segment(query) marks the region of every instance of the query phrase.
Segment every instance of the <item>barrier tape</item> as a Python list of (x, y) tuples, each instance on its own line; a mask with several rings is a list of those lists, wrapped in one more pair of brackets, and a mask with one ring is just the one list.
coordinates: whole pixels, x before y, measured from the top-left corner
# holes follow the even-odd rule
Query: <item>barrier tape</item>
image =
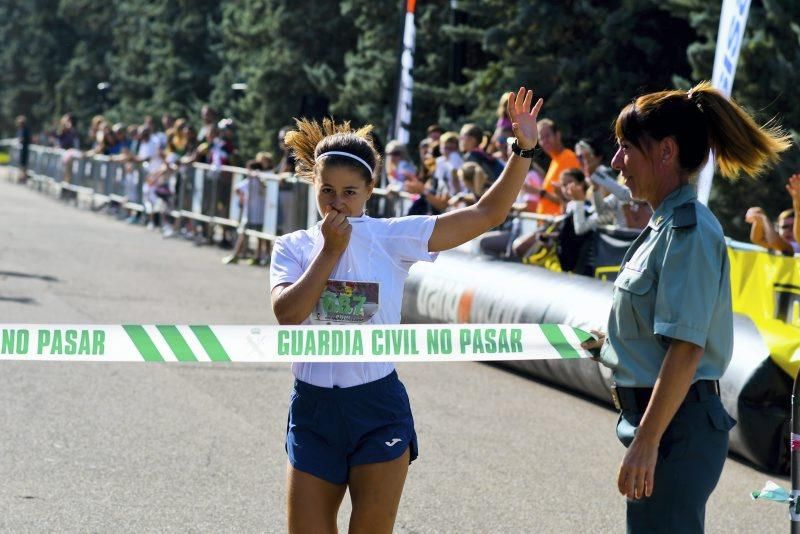
[(259, 325), (255, 326), (159, 325), (74, 325), (0, 324), (0, 360), (146, 362), (356, 362), (385, 361), (402, 362), (535, 360), (540, 359), (578, 359), (592, 356), (579, 346), (581, 342), (592, 337), (584, 331), (567, 326), (551, 324), (468, 324), (306, 326)]

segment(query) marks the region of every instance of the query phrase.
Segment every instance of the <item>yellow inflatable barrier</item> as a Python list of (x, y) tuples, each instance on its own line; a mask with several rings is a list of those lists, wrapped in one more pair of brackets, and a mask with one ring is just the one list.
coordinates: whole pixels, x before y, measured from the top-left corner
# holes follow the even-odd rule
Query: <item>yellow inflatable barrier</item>
[(770, 350), (772, 360), (793, 378), (800, 369), (800, 257), (789, 257), (773, 255), (763, 251), (742, 249), (735, 246), (728, 247), (731, 269), (731, 278), (733, 305), (734, 311), (748, 316), (753, 320)]

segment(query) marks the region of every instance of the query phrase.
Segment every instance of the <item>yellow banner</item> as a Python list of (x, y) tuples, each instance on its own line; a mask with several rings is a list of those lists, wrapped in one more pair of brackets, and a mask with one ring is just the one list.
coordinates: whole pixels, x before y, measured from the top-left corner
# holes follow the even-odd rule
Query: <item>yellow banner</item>
[(733, 308), (735, 312), (746, 315), (753, 320), (768, 346), (772, 359), (792, 377), (796, 376), (800, 367), (800, 258), (771, 255), (763, 251), (746, 250), (729, 247)]

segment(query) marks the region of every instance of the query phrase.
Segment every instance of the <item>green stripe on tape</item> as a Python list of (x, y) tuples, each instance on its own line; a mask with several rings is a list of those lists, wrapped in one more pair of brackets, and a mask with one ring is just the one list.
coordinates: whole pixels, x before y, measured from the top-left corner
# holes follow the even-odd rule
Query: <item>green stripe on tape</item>
[(124, 329), (145, 361), (164, 362), (163, 358), (142, 326), (138, 325), (122, 325)]
[(197, 361), (197, 359), (179, 331), (174, 325), (156, 325), (156, 327), (162, 335), (172, 351), (175, 355), (178, 361)]
[(591, 340), (595, 340), (595, 337), (591, 334), (581, 329), (572, 327), (575, 334), (582, 343)]
[(190, 327), (207, 353), (211, 361), (231, 361), (225, 350), (213, 332), (208, 326), (198, 325), (190, 326)]
[(552, 324), (542, 324), (540, 327), (543, 333), (552, 346), (556, 349), (562, 359), (569, 359), (580, 358), (579, 354), (568, 342), (561, 331), (558, 325)]

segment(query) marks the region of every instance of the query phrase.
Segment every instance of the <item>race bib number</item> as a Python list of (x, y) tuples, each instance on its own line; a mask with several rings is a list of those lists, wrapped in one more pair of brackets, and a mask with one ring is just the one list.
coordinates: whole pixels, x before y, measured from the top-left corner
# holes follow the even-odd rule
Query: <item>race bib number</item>
[(375, 282), (360, 282), (329, 280), (311, 316), (311, 324), (361, 324), (369, 322), (379, 309), (379, 284)]

